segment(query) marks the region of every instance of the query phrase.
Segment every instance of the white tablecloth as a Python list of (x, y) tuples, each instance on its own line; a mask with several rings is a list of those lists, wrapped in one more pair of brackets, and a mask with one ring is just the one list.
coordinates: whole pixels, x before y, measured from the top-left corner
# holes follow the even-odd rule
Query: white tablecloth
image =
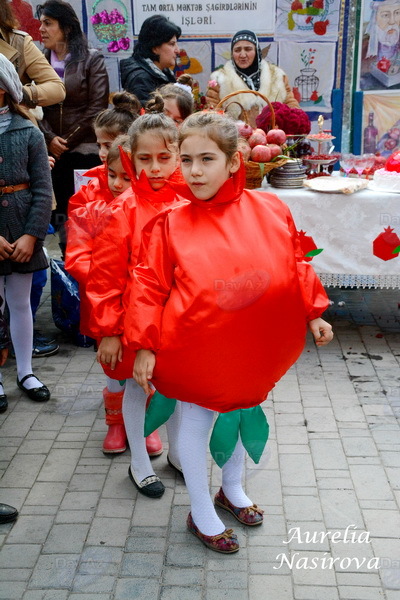
[(400, 238), (400, 194), (363, 190), (350, 195), (338, 193), (323, 193), (305, 189), (288, 189), (274, 188), (268, 184), (262, 190), (275, 194), (289, 205), (298, 230), (302, 230), (312, 237), (317, 247), (324, 250), (312, 258), (312, 264), (326, 286), (345, 286), (391, 288), (400, 288), (400, 254), (389, 260), (383, 260), (373, 254), (373, 241), (388, 227), (392, 227)]

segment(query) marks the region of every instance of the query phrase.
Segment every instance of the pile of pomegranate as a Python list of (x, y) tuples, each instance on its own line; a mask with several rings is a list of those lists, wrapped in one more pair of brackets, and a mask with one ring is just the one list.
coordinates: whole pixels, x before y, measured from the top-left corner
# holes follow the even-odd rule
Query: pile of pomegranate
[(284, 131), (276, 127), (270, 130), (266, 133), (260, 128), (253, 129), (250, 125), (239, 121), (237, 125), (239, 136), (239, 148), (245, 161), (251, 161), (263, 163), (272, 161), (283, 154), (287, 137)]

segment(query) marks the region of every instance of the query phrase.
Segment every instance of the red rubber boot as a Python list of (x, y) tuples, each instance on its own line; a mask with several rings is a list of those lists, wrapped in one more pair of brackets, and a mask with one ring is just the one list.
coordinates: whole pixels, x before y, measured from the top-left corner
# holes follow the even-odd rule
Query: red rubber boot
[[(158, 433), (158, 430), (156, 430), (146, 437), (146, 449), (150, 457), (154, 457), (158, 456), (162, 454), (163, 450), (162, 442)], [(146, 409), (149, 404), (154, 393), (154, 389), (149, 395), (146, 404)]]
[(108, 431), (104, 440), (102, 449), (104, 454), (116, 454), (125, 452), (127, 445), (127, 438), (123, 421), (122, 410), (122, 403), (124, 391), (111, 393), (106, 386), (103, 391), (103, 396), (106, 416), (105, 414), (106, 423), (108, 426)]

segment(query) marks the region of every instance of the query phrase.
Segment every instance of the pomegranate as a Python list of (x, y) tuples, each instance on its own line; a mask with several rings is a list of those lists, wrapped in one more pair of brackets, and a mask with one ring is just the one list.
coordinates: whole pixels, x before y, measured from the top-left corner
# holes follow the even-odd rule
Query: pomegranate
[(242, 122), (237, 122), (237, 127), (239, 135), (240, 136), (246, 139), (248, 139), (253, 133), (253, 129), (249, 124)]
[(389, 156), (386, 162), (385, 166), (385, 170), (389, 171), (400, 172), (400, 150), (398, 150)]
[(264, 145), (266, 144), (266, 135), (264, 131), (260, 129), (256, 129), (253, 133), (248, 140), (250, 147), (252, 148), (259, 144)]
[(274, 128), (267, 132), (267, 143), (272, 144), (283, 145), (286, 141), (286, 136), (285, 132), (277, 127)]
[(320, 21), (314, 22), (313, 28), (316, 35), (321, 35), (321, 36), (326, 34), (327, 28), (329, 24), (329, 20), (324, 20), (326, 21)]
[(394, 150), (397, 145), (397, 144), (396, 140), (390, 137), (389, 138), (385, 140), (384, 145), (387, 150)]
[[(400, 239), (391, 227), (386, 227), (384, 231), (379, 234), (373, 242), (373, 254), (379, 258), (385, 261), (391, 260), (399, 255), (400, 247)], [(399, 249), (399, 251), (395, 252), (393, 251)]]
[(255, 161), (256, 162), (270, 162), (271, 158), (271, 151), (269, 147), (264, 145), (259, 144), (254, 147), (251, 151), (251, 160)]
[(282, 154), (282, 147), (276, 144), (269, 144), (266, 146), (270, 149), (271, 153), (271, 160), (277, 156), (281, 154)]
[(317, 246), (311, 236), (306, 235), (306, 232), (302, 230), (298, 231), (298, 232), (301, 249), (304, 255), (303, 260), (310, 262), (315, 254), (317, 254), (316, 250), (318, 250)]
[(303, 4), (298, 0), (294, 0), (291, 5), (291, 10), (293, 11), (302, 10), (303, 8)]
[(248, 161), (250, 159), (251, 149), (249, 145), (245, 139), (239, 139), (238, 142), (238, 149), (241, 153), (244, 161)]

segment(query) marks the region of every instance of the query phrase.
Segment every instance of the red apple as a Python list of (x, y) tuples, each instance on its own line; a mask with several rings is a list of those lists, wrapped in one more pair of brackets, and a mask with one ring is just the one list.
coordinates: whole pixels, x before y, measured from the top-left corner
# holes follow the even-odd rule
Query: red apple
[(257, 145), (265, 145), (267, 140), (266, 139), (266, 135), (264, 131), (260, 129), (255, 129), (252, 134), (248, 140), (250, 147), (253, 148)]
[(282, 154), (282, 147), (276, 144), (269, 144), (266, 146), (270, 149), (271, 153), (271, 160), (277, 156), (281, 154)]
[(240, 122), (236, 123), (239, 135), (240, 136), (244, 138), (247, 139), (253, 134), (253, 128), (248, 124), (243, 122)]
[(251, 159), (256, 162), (270, 162), (271, 158), (271, 152), (269, 147), (264, 145), (259, 144), (254, 147), (251, 151)]
[(283, 130), (276, 127), (267, 132), (267, 143), (272, 144), (283, 145), (286, 141), (286, 135), (284, 131)]

